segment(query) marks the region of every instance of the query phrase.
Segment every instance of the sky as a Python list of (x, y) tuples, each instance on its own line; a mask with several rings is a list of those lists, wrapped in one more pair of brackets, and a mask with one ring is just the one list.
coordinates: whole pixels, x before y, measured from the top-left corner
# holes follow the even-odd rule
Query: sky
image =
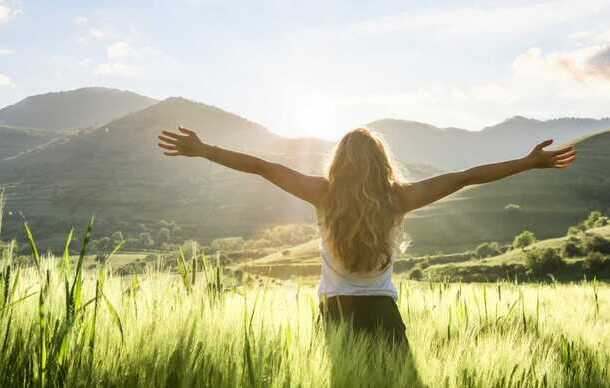
[(283, 136), (313, 136), (334, 139), (350, 129), (384, 118), (420, 121), (439, 126), (478, 130), (517, 115), (541, 119), (565, 117), (610, 117), (610, 1), (410, 1), (310, 0), (306, 1), (270, 0), (244, 1), (214, 0), (82, 1), (0, 0), (0, 108), (30, 95), (89, 86), (103, 86), (129, 90), (160, 99), (178, 95), (221, 108), (260, 123)]

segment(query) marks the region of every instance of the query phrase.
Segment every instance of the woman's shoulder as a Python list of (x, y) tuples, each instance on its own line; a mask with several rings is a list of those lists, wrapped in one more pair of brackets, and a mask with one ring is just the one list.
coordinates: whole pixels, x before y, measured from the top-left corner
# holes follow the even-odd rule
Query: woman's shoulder
[(392, 197), (395, 202), (398, 206), (398, 211), (402, 216), (407, 212), (403, 209), (407, 209), (408, 195), (408, 188), (411, 184), (407, 182), (400, 181), (396, 181), (392, 184), (391, 191)]

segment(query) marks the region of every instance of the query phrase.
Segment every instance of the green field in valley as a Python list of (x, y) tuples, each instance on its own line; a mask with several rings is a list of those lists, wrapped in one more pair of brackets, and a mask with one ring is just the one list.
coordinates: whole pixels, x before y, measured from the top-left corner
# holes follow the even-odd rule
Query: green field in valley
[(274, 286), (266, 282), (256, 285), (240, 285), (232, 279), (219, 277), (214, 265), (207, 262), (203, 272), (192, 273), (190, 261), (186, 262), (181, 276), (152, 269), (145, 274), (126, 278), (111, 275), (102, 267), (75, 277), (76, 268), (65, 269), (60, 258), (41, 259), (39, 272), (36, 267), (20, 268), (6, 259), (2, 262), (3, 298), (0, 302), (0, 331), (3, 341), (0, 381), (1, 386), (140, 387), (163, 386), (253, 387), (324, 386), (350, 387), (367, 386), (416, 386), (417, 382), (433, 387), (516, 387), (529, 386), (566, 387), (605, 387), (610, 375), (610, 286), (594, 282), (583, 282), (565, 285), (520, 284), (509, 282), (489, 284), (455, 284), (399, 280), (399, 307), (406, 324), (412, 353), (389, 355), (387, 347), (344, 336), (344, 331), (327, 343), (321, 326), (316, 328), (318, 302), (314, 287), (294, 281)]

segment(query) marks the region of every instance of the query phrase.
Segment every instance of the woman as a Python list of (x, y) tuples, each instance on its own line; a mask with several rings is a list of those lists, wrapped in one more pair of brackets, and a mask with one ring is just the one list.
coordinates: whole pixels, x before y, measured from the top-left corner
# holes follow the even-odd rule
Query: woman
[(574, 147), (570, 146), (554, 151), (543, 150), (553, 142), (548, 140), (538, 144), (526, 157), (500, 163), (483, 165), (463, 171), (449, 173), (413, 183), (405, 183), (401, 181), (384, 145), (375, 134), (363, 127), (347, 133), (336, 146), (327, 177), (305, 175), (280, 164), (271, 162), (249, 155), (206, 144), (192, 130), (180, 127), (178, 133), (162, 131), (159, 145), (167, 156), (201, 157), (236, 170), (259, 175), (286, 191), (311, 204), (316, 208), (322, 238), (321, 251), (323, 257), (319, 294), (321, 301), (320, 309), (327, 322), (336, 322), (348, 317), (352, 327), (359, 332), (370, 332), (381, 329), (381, 333), (393, 342), (406, 344), (405, 327), (396, 305), (397, 293), (391, 279), (393, 263), (397, 253), (398, 234), (403, 217), (408, 212), (434, 202), (467, 186), (492, 182), (522, 172), (538, 168), (568, 168), (577, 156)]

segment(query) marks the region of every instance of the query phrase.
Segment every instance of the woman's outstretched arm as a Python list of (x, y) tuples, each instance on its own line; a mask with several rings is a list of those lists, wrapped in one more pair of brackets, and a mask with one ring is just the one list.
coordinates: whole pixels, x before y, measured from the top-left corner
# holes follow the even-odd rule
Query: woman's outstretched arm
[(259, 175), (286, 191), (318, 207), (318, 205), (326, 186), (326, 178), (306, 175), (277, 163), (272, 162), (250, 155), (210, 145), (202, 141), (194, 131), (179, 126), (180, 133), (165, 131), (158, 137), (161, 142), (157, 145), (165, 150), (164, 155), (171, 156), (203, 157), (218, 164), (243, 172)]
[(576, 151), (573, 145), (554, 151), (545, 151), (544, 148), (552, 144), (553, 140), (547, 140), (537, 145), (526, 157), (504, 162), (478, 166), (467, 170), (445, 174), (410, 184), (399, 185), (398, 190), (404, 213), (430, 204), (467, 186), (493, 182), (518, 173), (538, 168), (568, 168), (576, 158)]

